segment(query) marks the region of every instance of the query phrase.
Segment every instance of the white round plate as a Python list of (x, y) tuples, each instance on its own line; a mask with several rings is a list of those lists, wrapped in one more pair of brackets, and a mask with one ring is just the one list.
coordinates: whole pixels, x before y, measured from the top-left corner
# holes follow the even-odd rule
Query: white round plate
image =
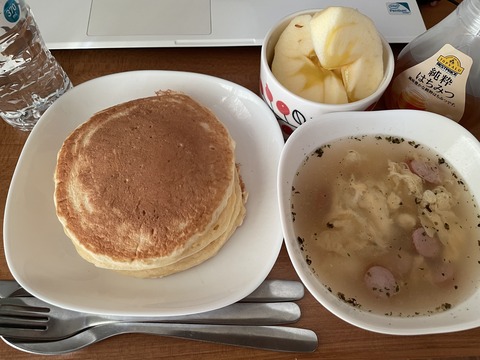
[[(71, 309), (96, 313), (124, 315), (178, 315), (207, 311), (231, 304), (252, 292), (267, 276), (277, 259), (283, 240), (280, 223), (276, 191), (277, 166), (284, 142), (278, 125), (272, 113), (262, 100), (252, 92), (236, 84), (218, 78), (194, 73), (162, 71), (136, 71), (111, 75), (92, 80), (75, 87), (60, 98), (46, 111), (29, 136), (19, 160), (9, 190), (4, 217), (4, 245), (7, 263), (15, 279), (32, 294), (52, 304)], [(79, 125), (87, 120), (97, 111), (128, 100), (154, 95), (155, 91), (168, 89), (184, 92), (212, 110), (226, 126), (237, 144), (236, 157), (248, 193), (247, 214), (243, 224), (215, 257), (192, 269), (160, 279), (140, 279), (127, 277), (111, 271), (97, 268), (80, 258), (56, 217), (53, 199), (54, 186), (53, 179), (57, 153), (66, 137)]]

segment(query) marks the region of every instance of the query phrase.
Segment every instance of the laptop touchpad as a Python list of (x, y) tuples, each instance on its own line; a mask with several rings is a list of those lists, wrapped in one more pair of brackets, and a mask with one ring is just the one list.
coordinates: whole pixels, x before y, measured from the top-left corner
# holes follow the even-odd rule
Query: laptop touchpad
[(180, 35), (211, 34), (211, 17), (210, 0), (92, 0), (91, 10), (87, 34), (93, 36), (105, 36), (154, 35)]

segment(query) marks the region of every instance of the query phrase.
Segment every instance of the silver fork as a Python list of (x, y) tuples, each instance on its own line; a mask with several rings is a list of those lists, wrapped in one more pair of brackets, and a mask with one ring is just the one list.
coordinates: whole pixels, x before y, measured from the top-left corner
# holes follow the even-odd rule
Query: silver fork
[(122, 321), (127, 322), (155, 322), (172, 323), (201, 324), (259, 325), (276, 325), (292, 323), (298, 320), (301, 315), (299, 306), (292, 302), (268, 303), (237, 303), (212, 311), (195, 314), (178, 316), (147, 317), (106, 316), (74, 311), (54, 306), (34, 297), (17, 297), (0, 299), (0, 335), (5, 337), (28, 340), (54, 340), (68, 337), (85, 329), (93, 326)]

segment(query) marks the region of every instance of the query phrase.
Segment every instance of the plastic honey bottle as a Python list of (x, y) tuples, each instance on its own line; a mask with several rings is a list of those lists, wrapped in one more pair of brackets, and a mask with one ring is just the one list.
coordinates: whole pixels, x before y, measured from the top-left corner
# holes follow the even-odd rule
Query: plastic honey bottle
[(400, 53), (397, 60), (394, 77), (385, 95), (386, 108), (393, 109), (405, 108), (431, 111), (445, 116), (460, 123), (470, 129), (475, 128), (480, 135), (480, 0), (463, 0), (455, 10), (443, 20), (410, 42)]

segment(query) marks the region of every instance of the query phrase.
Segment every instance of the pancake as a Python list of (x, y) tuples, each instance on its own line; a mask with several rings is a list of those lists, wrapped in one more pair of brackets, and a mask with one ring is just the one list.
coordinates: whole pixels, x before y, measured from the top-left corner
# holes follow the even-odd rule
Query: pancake
[[(206, 246), (197, 252), (183, 258), (175, 263), (160, 267), (146, 270), (126, 271), (120, 271), (127, 275), (143, 278), (148, 277), (161, 277), (188, 269), (202, 263), (217, 254), (217, 253), (223, 246), (235, 231), (237, 227), (241, 225), (245, 216), (246, 210), (244, 206), (244, 201), (246, 198), (246, 194), (242, 192), (240, 185), (237, 181), (235, 196), (235, 210), (230, 219), (228, 228), (217, 238), (211, 242)], [(243, 201), (238, 201), (239, 199)]]
[(58, 154), (55, 175), (55, 203), (57, 215), (67, 235), (83, 258), (99, 267), (119, 271), (126, 274), (141, 277), (158, 277), (185, 270), (202, 262), (215, 255), (244, 219), (246, 196), (235, 161), (235, 143), (224, 126), (211, 111), (184, 94), (168, 91), (154, 96), (125, 102), (99, 112), (75, 130), (64, 142)]

